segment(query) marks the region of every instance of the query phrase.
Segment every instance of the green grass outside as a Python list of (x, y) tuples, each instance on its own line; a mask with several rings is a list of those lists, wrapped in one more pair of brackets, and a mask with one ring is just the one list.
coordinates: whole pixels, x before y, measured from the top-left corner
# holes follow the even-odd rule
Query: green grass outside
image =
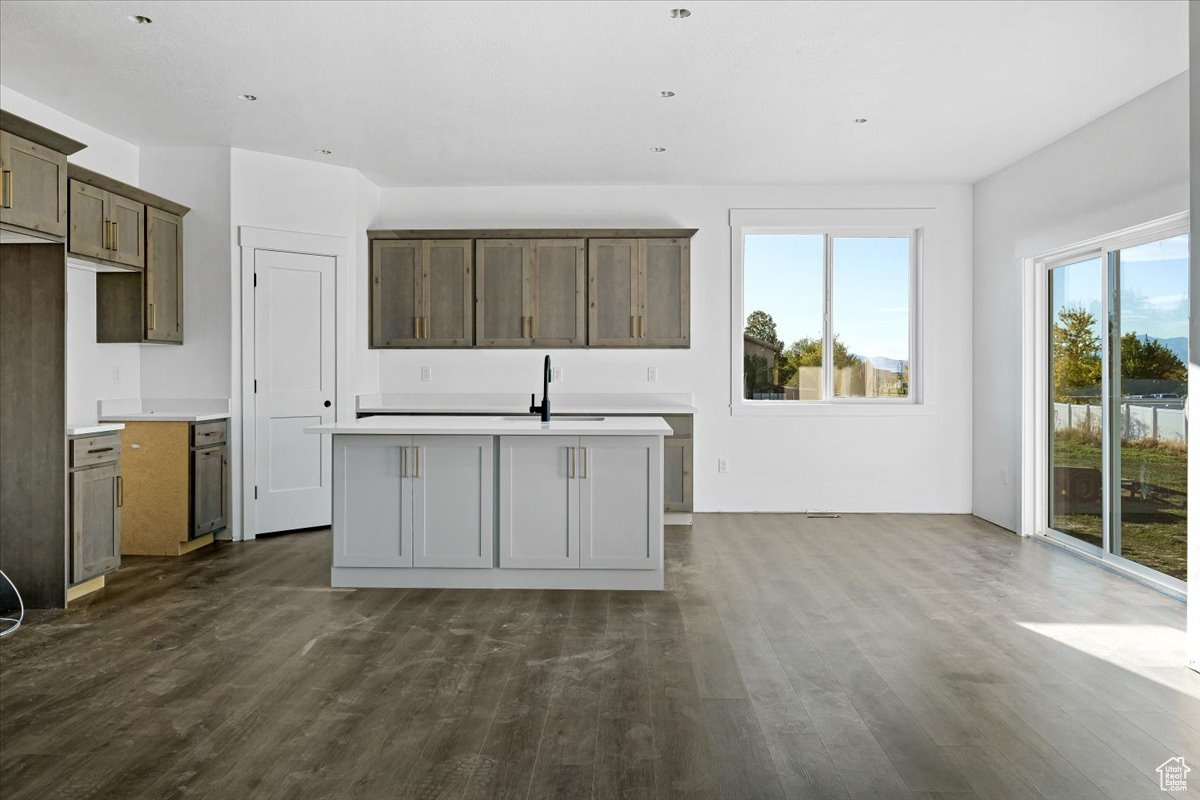
[[(1141, 481), (1144, 489), (1133, 496), (1127, 488), (1121, 492), (1121, 556), (1182, 580), (1186, 580), (1187, 451), (1150, 442), (1123, 442), (1121, 470), (1123, 480)], [(1097, 546), (1102, 546), (1100, 502), (1084, 507), (1069, 508), (1070, 504), (1061, 498), (1054, 504), (1066, 513), (1053, 514), (1053, 527)], [(1053, 463), (1057, 466), (1101, 467), (1101, 446), (1079, 431), (1059, 431), (1055, 436)]]

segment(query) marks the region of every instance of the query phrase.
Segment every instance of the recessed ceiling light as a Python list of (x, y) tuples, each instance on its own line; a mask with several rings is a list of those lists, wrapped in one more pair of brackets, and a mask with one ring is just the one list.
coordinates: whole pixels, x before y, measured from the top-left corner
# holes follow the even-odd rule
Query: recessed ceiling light
[(153, 20), (147, 16), (141, 15), (133, 15), (129, 17), (129, 20), (137, 24), (142, 25), (146, 25), (151, 24)]
[(319, 148), (315, 151), (321, 154), (325, 155), (329, 155), (333, 152), (331, 150), (322, 148)]
[(677, 94), (673, 91), (669, 90), (660, 91), (660, 97), (665, 98), (670, 98), (675, 96)]
[(683, 8), (675, 8), (670, 10), (670, 16), (675, 19), (681, 19), (689, 17), (691, 14), (690, 10)]
[(869, 121), (865, 118), (857, 118), (853, 121), (857, 124), (864, 124), (868, 122)]
[(250, 102), (258, 100), (257, 96), (250, 94), (240, 94), (236, 97), (241, 100)]
[(666, 151), (665, 147), (658, 146), (650, 148), (653, 153), (661, 153)]

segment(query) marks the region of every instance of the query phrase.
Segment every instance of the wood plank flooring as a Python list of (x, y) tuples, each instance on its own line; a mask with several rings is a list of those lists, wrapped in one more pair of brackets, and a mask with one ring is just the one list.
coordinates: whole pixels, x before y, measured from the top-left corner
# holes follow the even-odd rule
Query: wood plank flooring
[[(224, 545), (177, 559), (128, 558), (106, 588), (60, 612), (33, 612), (19, 632), (0, 641), (0, 794), (5, 800), (71, 798), (273, 798), (335, 800), (389, 798), (769, 798), (919, 800), (1122, 800), (1200, 796), (1200, 676), (1184, 668), (1184, 604), (1077, 559), (968, 517), (891, 515), (814, 519), (790, 515), (697, 515), (695, 528), (667, 531), (667, 590), (659, 593), (330, 589), (328, 530)], [(1194, 766), (1191, 793), (1162, 794), (1155, 767), (1178, 754)]]

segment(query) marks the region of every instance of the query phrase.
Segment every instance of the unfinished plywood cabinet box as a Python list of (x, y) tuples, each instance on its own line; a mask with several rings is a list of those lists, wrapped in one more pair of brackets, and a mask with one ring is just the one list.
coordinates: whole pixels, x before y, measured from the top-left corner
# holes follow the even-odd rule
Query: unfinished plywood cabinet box
[(214, 534), (226, 527), (228, 503), (228, 464), (226, 444), (226, 420), (208, 422), (158, 421), (127, 422), (121, 436), (124, 466), (124, 518), (121, 553), (131, 555), (181, 555), (211, 543)]

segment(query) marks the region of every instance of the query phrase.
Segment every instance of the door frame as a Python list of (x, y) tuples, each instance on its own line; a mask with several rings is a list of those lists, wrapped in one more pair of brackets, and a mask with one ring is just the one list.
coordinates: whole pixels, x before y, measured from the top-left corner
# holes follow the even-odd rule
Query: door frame
[[(1049, 507), (1047, 486), (1050, 479), (1048, 439), (1050, 425), (1049, 408), (1049, 296), (1046, 278), (1050, 269), (1092, 256), (1101, 259), (1102, 327), (1106, 329), (1110, 302), (1108, 253), (1188, 232), (1190, 214), (1185, 211), (1053, 249), (1023, 258), (1022, 427), (1021, 535), (1062, 547), (1088, 560), (1181, 598), (1187, 590), (1183, 582), (1108, 551), (1113, 503), (1110, 475), (1114, 455), (1111, 449), (1111, 392), (1106, 376), (1101, 398), (1105, 416), (1102, 462), (1106, 475), (1103, 493), (1102, 547), (1097, 548), (1051, 529), (1047, 523)], [(1103, 375), (1109, 375), (1110, 343), (1106, 335), (1102, 343)]]
[(349, 259), (349, 242), (345, 237), (244, 226), (238, 226), (240, 269), (234, 287), (234, 309), (240, 308), (240, 325), (233, 328), (232, 354), (234, 363), (232, 396), (233, 404), (229, 439), (241, 452), (231, 454), (231, 504), (230, 517), (231, 537), (235, 540), (250, 540), (256, 538), (257, 522), (254, 483), (256, 472), (256, 416), (248, 412), (254, 408), (255, 309), (254, 285), (256, 251), (260, 250), (330, 257), (335, 258), (334, 287), (335, 420), (340, 422), (353, 417), (353, 397), (350, 392), (349, 368), (350, 360), (342, 350), (355, 339), (351, 329), (353, 288)]

